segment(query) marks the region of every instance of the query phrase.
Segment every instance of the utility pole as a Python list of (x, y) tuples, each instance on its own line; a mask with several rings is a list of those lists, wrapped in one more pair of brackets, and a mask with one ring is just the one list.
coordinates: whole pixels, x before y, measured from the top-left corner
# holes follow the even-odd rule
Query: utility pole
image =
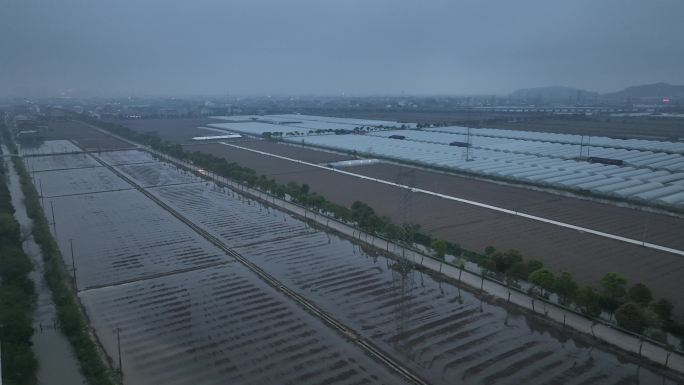
[(587, 158), (591, 157), (590, 156), (591, 140), (591, 136), (588, 136), (587, 149)]
[(55, 238), (57, 238), (56, 225), (55, 217), (54, 212), (54, 207), (52, 199), (50, 202), (51, 206), (52, 219), (53, 229), (54, 235), (55, 233)]
[(73, 282), (74, 287), (77, 292), (78, 292), (76, 269), (74, 255), (73, 243), (73, 239), (70, 239), (71, 263), (72, 262)]
[(646, 218), (644, 224), (644, 228), (642, 236), (642, 246), (645, 246), (646, 238), (647, 234), (648, 218)]
[(465, 158), (466, 162), (469, 162), (474, 160), (472, 154), (472, 143), (471, 128), (469, 127), (467, 128), (466, 147)]
[(118, 362), (120, 377), (121, 384), (123, 384), (123, 378), (122, 357), (121, 353), (120, 334), (120, 328), (117, 327), (116, 331), (117, 337), (117, 344), (118, 358)]
[(413, 189), (415, 182), (414, 170), (404, 171), (403, 169), (397, 176), (396, 183), (405, 185), (402, 198), (400, 205), (400, 209), (402, 217), (402, 225), (400, 237), (401, 249), (401, 257), (395, 262), (391, 268), (394, 288), (399, 296), (399, 300), (396, 305), (394, 311), (395, 325), (397, 333), (402, 333), (406, 331), (410, 320), (409, 309), (409, 302), (413, 288), (414, 278), (414, 272), (412, 260), (409, 260), (407, 253), (407, 248), (413, 244), (413, 236), (410, 224), (410, 220), (412, 212)]
[(41, 202), (41, 206), (44, 207), (44, 196), (42, 186), (42, 181), (41, 179), (37, 180), (39, 181), (40, 194)]

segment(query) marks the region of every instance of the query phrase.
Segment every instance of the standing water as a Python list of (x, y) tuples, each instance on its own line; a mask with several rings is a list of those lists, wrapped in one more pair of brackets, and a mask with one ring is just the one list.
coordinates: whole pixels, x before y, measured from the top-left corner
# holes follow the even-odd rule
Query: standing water
[(31, 233), (33, 224), (32, 220), (28, 217), (18, 175), (11, 161), (6, 161), (9, 178), (8, 187), (10, 191), (15, 212), (15, 217), (22, 229), (22, 233), (26, 238), (23, 244), (23, 249), (33, 262), (35, 269), (30, 275), (36, 285), (37, 297), (37, 304), (34, 315), (34, 322), (33, 349), (39, 362), (38, 375), (38, 384), (63, 385), (82, 384), (86, 383), (79, 370), (79, 366), (68, 340), (60, 331), (56, 315), (56, 311), (49, 288), (43, 277), (44, 264), (40, 247), (36, 243)]

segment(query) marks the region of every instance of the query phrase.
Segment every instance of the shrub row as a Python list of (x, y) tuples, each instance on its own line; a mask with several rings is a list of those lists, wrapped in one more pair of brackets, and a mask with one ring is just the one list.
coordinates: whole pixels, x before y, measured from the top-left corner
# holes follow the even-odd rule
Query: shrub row
[(7, 182), (6, 168), (4, 162), (0, 166), (0, 340), (2, 351), (2, 383), (16, 385), (33, 384), (37, 382), (36, 374), (38, 363), (32, 349), (33, 323), (33, 317), (36, 301), (36, 294), (34, 281), (28, 276), (33, 269), (33, 264), (22, 248), (22, 237), (19, 223), (16, 221)]

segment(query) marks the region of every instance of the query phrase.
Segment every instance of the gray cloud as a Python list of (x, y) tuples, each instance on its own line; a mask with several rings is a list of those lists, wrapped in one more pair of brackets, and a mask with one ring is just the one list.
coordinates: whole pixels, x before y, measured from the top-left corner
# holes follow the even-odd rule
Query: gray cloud
[(614, 90), (630, 85), (661, 81), (684, 84), (684, 3), (680, 0), (516, 0), (334, 0), (116, 0), (0, 0), (0, 94), (32, 89), (53, 93), (69, 89), (102, 94), (226, 93), (275, 94), (314, 93), (320, 94), (475, 93), (505, 93), (524, 86), (567, 85), (602, 91)]

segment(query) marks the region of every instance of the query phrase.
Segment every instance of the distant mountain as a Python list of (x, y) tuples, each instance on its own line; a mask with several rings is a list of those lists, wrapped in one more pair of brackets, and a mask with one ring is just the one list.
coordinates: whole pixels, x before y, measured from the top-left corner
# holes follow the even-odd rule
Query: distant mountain
[(644, 85), (628, 87), (622, 90), (615, 92), (601, 94), (591, 91), (569, 87), (555, 86), (535, 88), (520, 89), (510, 94), (509, 98), (533, 104), (560, 103), (574, 104), (581, 103), (589, 103), (597, 101), (614, 102), (623, 102), (627, 101), (636, 102), (651, 102), (660, 101), (664, 98), (668, 97), (672, 101), (680, 101), (684, 100), (684, 85), (673, 85), (665, 83), (656, 83)]
[(531, 88), (516, 90), (508, 96), (513, 99), (522, 100), (535, 104), (552, 102), (561, 103), (577, 103), (591, 101), (598, 97), (598, 93), (581, 89), (559, 86), (551, 86), (547, 87)]
[(661, 99), (667, 97), (674, 99), (684, 99), (684, 86), (678, 86), (665, 83), (655, 83), (651, 84), (628, 87), (620, 91), (611, 93), (604, 94), (603, 96), (608, 99), (619, 99), (623, 100), (628, 99)]

